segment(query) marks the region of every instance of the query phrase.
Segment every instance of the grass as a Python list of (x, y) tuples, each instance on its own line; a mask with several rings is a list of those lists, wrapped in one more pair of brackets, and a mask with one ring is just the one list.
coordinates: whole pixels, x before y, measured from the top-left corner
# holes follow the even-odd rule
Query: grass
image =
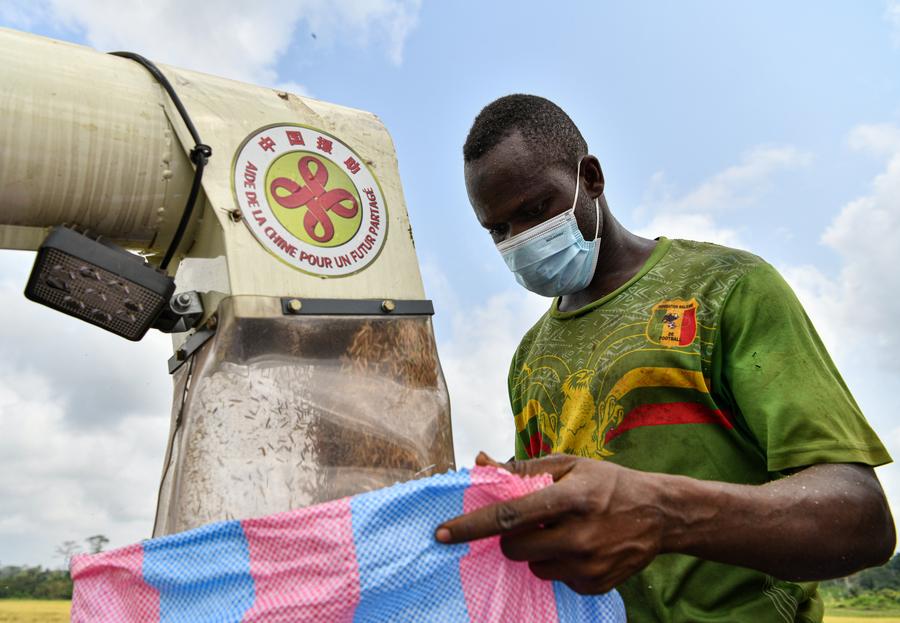
[(856, 615), (843, 612), (837, 615), (833, 614), (826, 615), (824, 619), (825, 623), (900, 623), (900, 617), (885, 617), (878, 613), (870, 613), (864, 612)]
[(877, 611), (826, 607), (825, 623), (900, 623), (900, 610), (889, 610)]
[(69, 621), (70, 606), (71, 602), (67, 600), (0, 600), (0, 623), (65, 623)]
[(826, 609), (825, 623), (900, 623), (900, 609), (894, 608), (872, 609), (866, 609), (839, 607), (826, 604)]

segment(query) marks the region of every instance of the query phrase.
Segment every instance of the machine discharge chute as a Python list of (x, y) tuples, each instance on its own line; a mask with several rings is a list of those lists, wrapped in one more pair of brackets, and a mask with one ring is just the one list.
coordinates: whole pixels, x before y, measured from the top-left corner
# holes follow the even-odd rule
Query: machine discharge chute
[[(47, 256), (32, 276), (35, 290), (57, 298), (61, 310), (99, 325), (126, 317), (134, 280), (158, 283), (140, 268), (174, 281), (174, 292), (158, 282), (163, 311), (152, 313), (156, 327), (173, 334), (173, 404), (154, 532), (158, 536), (225, 519), (243, 518), (296, 508), (454, 467), (448, 397), (434, 342), (430, 303), (425, 298), (390, 135), (371, 113), (160, 64), (195, 128), (194, 134), (160, 81), (135, 61), (32, 35), (0, 29), (0, 248), (39, 250), (53, 228), (65, 225), (66, 245), (60, 255)], [(182, 221), (197, 175), (196, 132), (210, 149), (192, 213)], [(130, 248), (134, 263), (120, 270), (112, 247)], [(125, 294), (117, 270), (133, 277)], [(105, 245), (111, 251), (81, 252), (89, 244)], [(101, 272), (92, 258), (109, 260)], [(171, 249), (171, 262), (159, 269)]]

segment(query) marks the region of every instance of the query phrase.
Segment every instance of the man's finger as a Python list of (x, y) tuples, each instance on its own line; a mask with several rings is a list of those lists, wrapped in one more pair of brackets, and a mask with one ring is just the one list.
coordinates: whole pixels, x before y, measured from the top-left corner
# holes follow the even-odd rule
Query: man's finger
[(564, 521), (562, 524), (545, 528), (539, 528), (502, 536), (500, 542), (501, 550), (506, 557), (514, 561), (538, 561), (551, 560), (562, 557), (569, 553), (570, 548), (570, 530)]
[(486, 466), (502, 468), (504, 467), (504, 465), (496, 461), (484, 452), (480, 451), (476, 457), (475, 464), (482, 467)]
[(558, 481), (571, 471), (580, 459), (574, 456), (566, 454), (552, 454), (544, 457), (522, 461), (514, 460), (503, 465), (504, 469), (523, 477), (531, 477), (546, 474), (550, 474), (553, 478), (554, 482)]
[(435, 534), (437, 540), (444, 543), (454, 543), (465, 542), (551, 522), (569, 510), (567, 501), (572, 498), (558, 486), (553, 485), (523, 497), (494, 504), (455, 518), (439, 526)]
[(479, 452), (475, 461), (476, 465), (502, 468), (512, 473), (525, 477), (549, 474), (553, 477), (554, 481), (558, 481), (570, 471), (578, 461), (578, 457), (565, 454), (552, 454), (544, 457), (522, 461), (512, 460), (505, 463), (499, 463), (484, 452)]

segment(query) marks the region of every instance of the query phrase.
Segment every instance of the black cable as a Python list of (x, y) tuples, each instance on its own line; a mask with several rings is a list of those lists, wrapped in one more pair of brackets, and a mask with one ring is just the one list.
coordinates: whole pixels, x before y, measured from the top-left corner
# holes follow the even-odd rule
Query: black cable
[(142, 65), (160, 84), (166, 91), (179, 113), (195, 143), (194, 147), (190, 152), (190, 159), (195, 165), (195, 174), (183, 213), (169, 246), (159, 266), (161, 270), (166, 270), (180, 243), (188, 226), (201, 185), (204, 168), (212, 154), (211, 148), (203, 143), (184, 106), (171, 84), (166, 77), (153, 62), (138, 54), (132, 52), (118, 51), (109, 54), (132, 60)]

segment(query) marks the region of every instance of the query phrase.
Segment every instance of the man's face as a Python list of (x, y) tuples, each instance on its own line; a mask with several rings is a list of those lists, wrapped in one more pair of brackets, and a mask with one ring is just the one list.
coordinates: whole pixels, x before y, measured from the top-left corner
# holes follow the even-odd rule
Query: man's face
[[(504, 139), (482, 157), (465, 165), (465, 180), (469, 198), (480, 224), (489, 231), (495, 243), (507, 239), (571, 208), (575, 193), (576, 167), (567, 168), (557, 164), (545, 164), (531, 151), (520, 133), (516, 132)], [(581, 191), (576, 212), (580, 228), (586, 239), (593, 239), (595, 222), (593, 202)], [(585, 215), (585, 204), (589, 205), (591, 215)]]

